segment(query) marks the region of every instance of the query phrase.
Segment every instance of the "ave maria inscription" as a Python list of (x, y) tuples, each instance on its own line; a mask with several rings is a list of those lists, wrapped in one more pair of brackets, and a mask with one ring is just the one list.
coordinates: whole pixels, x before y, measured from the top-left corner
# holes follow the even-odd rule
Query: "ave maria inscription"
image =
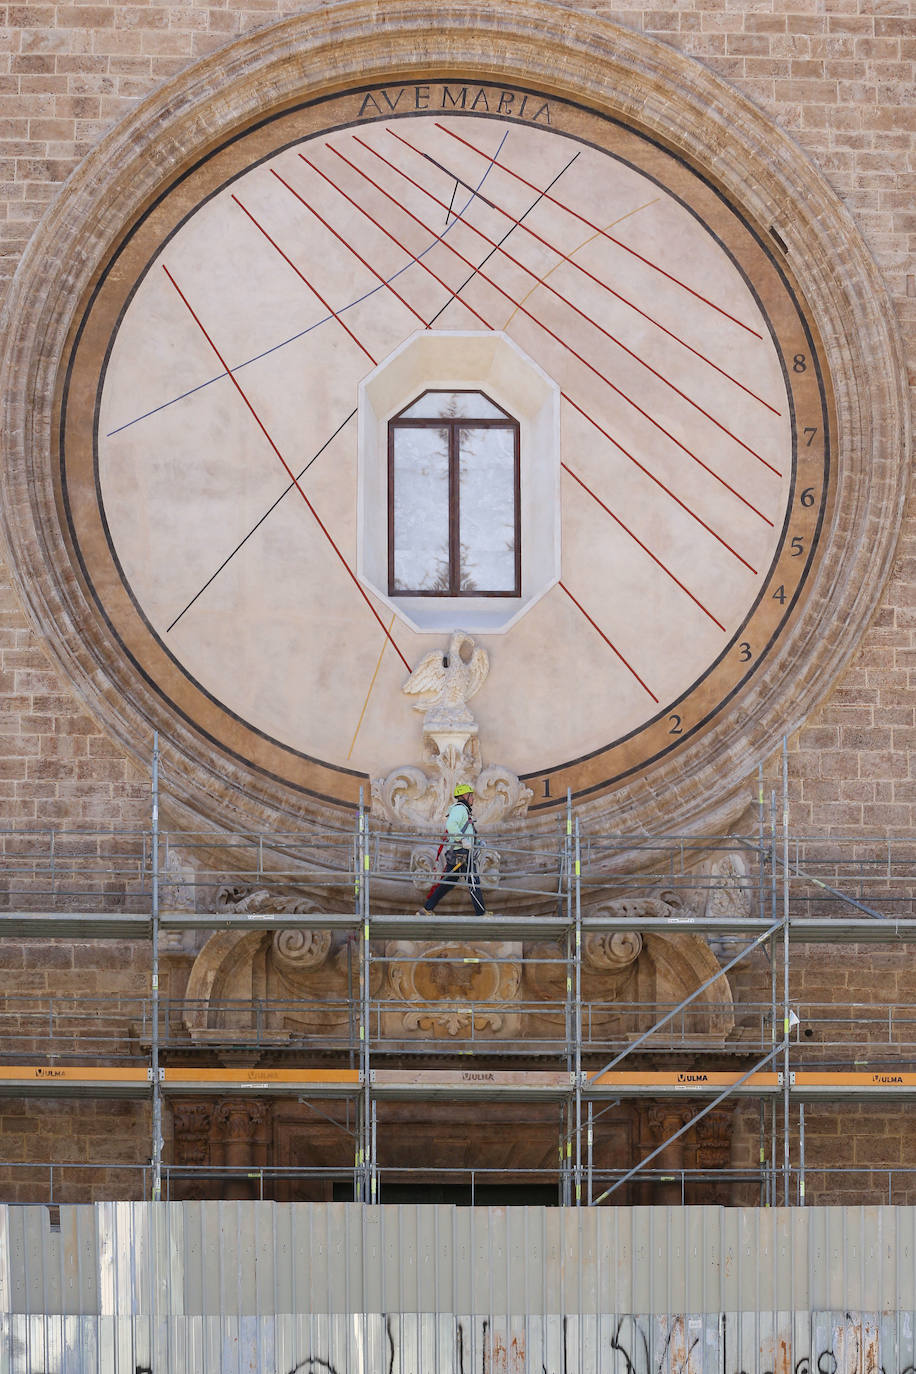
[(455, 111), (480, 114), (495, 114), (547, 125), (551, 124), (549, 103), (542, 96), (497, 86), (457, 83), (432, 83), (378, 88), (361, 96), (357, 117), (367, 119), (425, 111)]

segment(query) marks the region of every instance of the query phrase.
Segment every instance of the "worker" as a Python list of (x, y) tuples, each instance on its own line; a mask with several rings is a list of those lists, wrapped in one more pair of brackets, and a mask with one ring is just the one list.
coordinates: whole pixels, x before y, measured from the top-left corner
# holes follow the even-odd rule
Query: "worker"
[(481, 895), (476, 854), (476, 833), (472, 813), (474, 794), (473, 784), (459, 783), (454, 790), (454, 799), (447, 814), (444, 856), (445, 864), (442, 878), (430, 891), (420, 914), (432, 912), (446, 892), (464, 875), (475, 914), (479, 916), (487, 914)]

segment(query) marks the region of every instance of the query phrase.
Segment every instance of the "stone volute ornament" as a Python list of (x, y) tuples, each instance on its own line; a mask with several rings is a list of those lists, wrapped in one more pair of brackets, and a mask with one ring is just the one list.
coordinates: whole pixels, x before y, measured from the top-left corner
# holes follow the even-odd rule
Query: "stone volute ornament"
[(523, 817), (534, 794), (508, 769), (499, 765), (482, 766), (477, 724), (466, 703), (482, 686), (490, 669), (487, 652), (469, 635), (459, 629), (452, 634), (447, 649), (426, 654), (401, 688), (415, 710), (423, 712), (423, 763), (401, 765), (382, 778), (372, 779), (372, 810), (375, 815), (405, 829), (439, 830), (457, 783), (472, 783), (475, 789), (475, 820), (486, 828)]

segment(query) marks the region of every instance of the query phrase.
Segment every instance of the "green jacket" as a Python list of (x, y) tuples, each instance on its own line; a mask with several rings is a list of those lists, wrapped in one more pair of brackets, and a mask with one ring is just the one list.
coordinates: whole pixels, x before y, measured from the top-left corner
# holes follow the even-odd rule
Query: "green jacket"
[(451, 848), (463, 847), (467, 849), (473, 849), (476, 835), (473, 819), (470, 810), (465, 803), (458, 799), (450, 806), (446, 819), (446, 835)]

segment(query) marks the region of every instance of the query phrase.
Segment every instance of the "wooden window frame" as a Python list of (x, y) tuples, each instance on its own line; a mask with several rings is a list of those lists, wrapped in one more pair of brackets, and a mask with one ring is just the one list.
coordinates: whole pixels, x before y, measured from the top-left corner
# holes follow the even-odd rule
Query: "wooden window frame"
[[(409, 409), (432, 391), (454, 394), (479, 394), (500, 410), (505, 409), (478, 388), (429, 388), (415, 398), (388, 422), (388, 595), (399, 597), (488, 597), (521, 598), (520, 424), (507, 414), (505, 419), (476, 419), (440, 417), (403, 418), (403, 411)], [(513, 590), (462, 590), (458, 584), (460, 572), (460, 476), (459, 433), (460, 429), (503, 429), (513, 432), (514, 460), (514, 485), (515, 581)], [(397, 429), (448, 429), (449, 553), (449, 589), (407, 590), (395, 587), (394, 555), (395, 437)]]

